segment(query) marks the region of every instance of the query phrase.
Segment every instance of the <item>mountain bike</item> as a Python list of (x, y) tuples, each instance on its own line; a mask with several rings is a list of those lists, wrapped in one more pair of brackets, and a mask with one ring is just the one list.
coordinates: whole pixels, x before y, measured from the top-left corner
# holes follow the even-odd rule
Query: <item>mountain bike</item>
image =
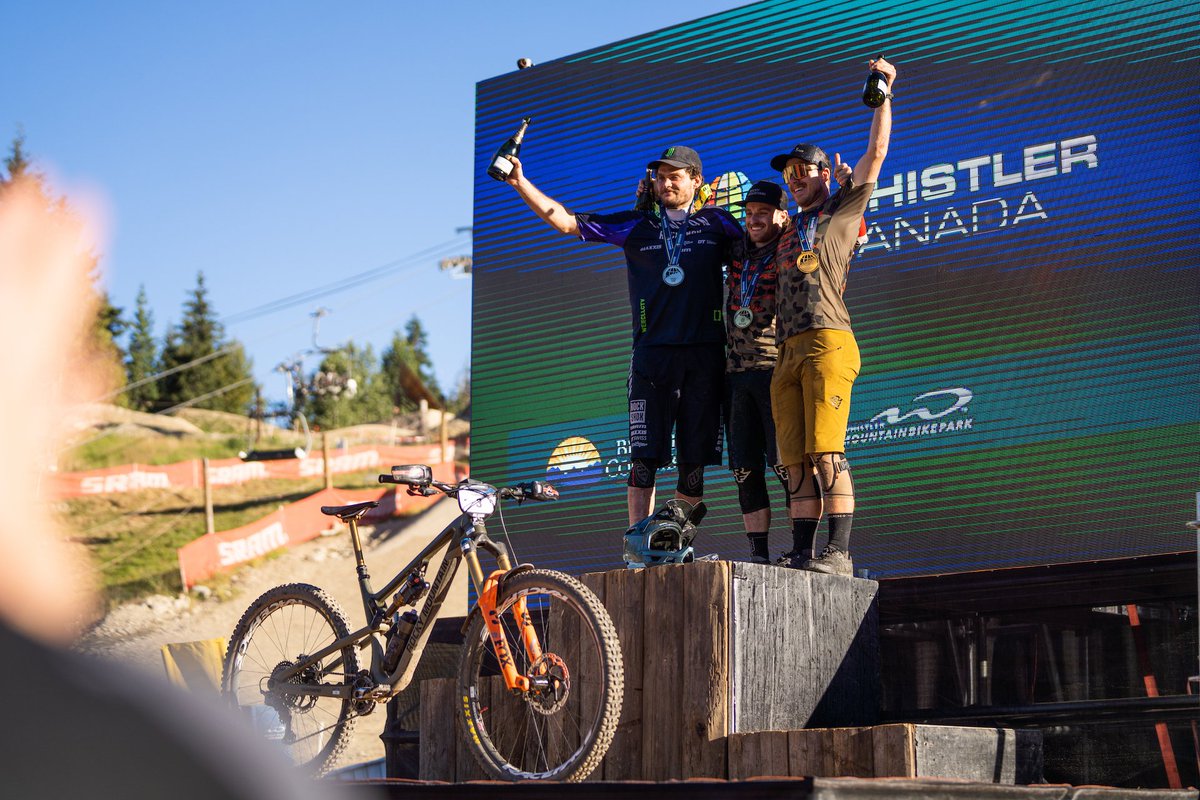
[[(581, 781), (597, 767), (612, 740), (620, 712), (624, 685), (621, 649), (612, 621), (598, 598), (577, 579), (559, 572), (514, 563), (508, 544), (490, 539), (484, 524), (504, 499), (547, 501), (559, 496), (552, 486), (538, 481), (499, 488), (467, 478), (453, 485), (434, 480), (428, 465), (403, 465), (379, 476), (380, 483), (407, 485), (409, 495), (432, 497), (439, 492), (457, 499), (462, 514), (378, 591), (371, 588), (358, 522), (376, 501), (320, 509), (348, 523), (366, 624), (351, 633), (345, 614), (331, 597), (316, 586), (297, 583), (270, 588), (244, 612), (231, 637), (224, 661), (222, 693), (249, 718), (258, 733), (281, 744), (298, 767), (316, 777), (334, 767), (356, 720), (409, 686), (460, 562), (466, 562), (477, 598), (466, 619), (455, 706), (459, 733), (485, 772), (495, 779)], [(485, 575), (480, 550), (493, 556), (497, 567)], [(430, 563), (445, 552), (431, 584), (425, 578)], [(369, 651), (369, 667), (359, 669), (359, 651)]]

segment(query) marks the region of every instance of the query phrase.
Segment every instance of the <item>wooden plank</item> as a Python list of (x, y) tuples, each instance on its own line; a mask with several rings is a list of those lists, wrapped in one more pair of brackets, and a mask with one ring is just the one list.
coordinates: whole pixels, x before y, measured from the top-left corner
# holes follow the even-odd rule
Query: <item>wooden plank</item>
[(680, 679), (683, 663), (684, 581), (683, 576), (686, 565), (662, 565), (645, 568), (643, 688), (642, 699), (643, 705), (642, 778), (646, 780), (667, 780), (682, 778), (681, 699), (685, 686)]
[(753, 733), (731, 734), (728, 738), (729, 780), (743, 780), (754, 777), (779, 776), (787, 776), (789, 771), (789, 731), (762, 731)]
[(954, 778), (987, 783), (1011, 784), (1015, 783), (1017, 747), (1016, 730), (1000, 728), (981, 728), (929, 725), (914, 725), (914, 746), (917, 777), (935, 777)]
[[(645, 570), (622, 569), (605, 572), (605, 604), (614, 623), (622, 646), (625, 682), (623, 706), (617, 731), (603, 764), (603, 779), (608, 780), (633, 780), (642, 778), (643, 708), (643, 623), (645, 607)], [(595, 780), (601, 775), (593, 774)]]
[[(451, 679), (454, 684), (453, 689), (454, 707), (446, 706), (439, 712), (453, 717), (458, 720), (455, 732), (455, 770), (453, 780), (458, 782), (490, 779), (491, 776), (487, 774), (474, 755), (468, 742), (461, 706), (463, 698), (458, 694), (457, 679)], [(485, 680), (479, 685), (480, 703), (485, 707), (490, 706), (491, 680)], [(420, 740), (424, 743), (424, 726)], [(425, 707), (422, 702), (422, 714)]]
[(874, 777), (915, 777), (917, 773), (914, 747), (913, 726), (910, 722), (876, 726), (872, 728)]
[(823, 777), (874, 777), (872, 728), (868, 727), (861, 728), (837, 728), (828, 730), (828, 745), (825, 751), (826, 755), (831, 757)]
[(566, 665), (570, 681), (570, 689), (563, 712), (543, 718), (547, 754), (550, 762), (560, 763), (578, 748), (580, 742), (578, 726), (574, 723), (580, 719), (581, 689), (588, 675), (579, 663), (581, 626), (578, 616), (557, 598), (545, 598), (551, 604), (548, 609), (530, 612), (536, 620), (546, 620), (540, 638), (544, 656), (561, 658)]
[(422, 780), (454, 782), (456, 774), (455, 766), (457, 733), (455, 721), (458, 715), (451, 710), (456, 709), (456, 678), (425, 680), (421, 684), (420, 723), (420, 764), (419, 773)]
[(708, 777), (724, 779), (727, 775), (727, 746), (724, 740), (729, 731), (728, 709), (730, 689), (728, 675), (729, 662), (730, 582), (729, 562), (695, 562), (682, 568), (684, 580), (683, 666), (681, 676), (683, 691), (681, 700), (682, 778)]
[(788, 735), (788, 747), (789, 775), (796, 777), (816, 777), (821, 773), (824, 756), (825, 742), (824, 730), (819, 729), (806, 729), (802, 730), (789, 730)]
[(535, 767), (538, 763), (540, 745), (531, 737), (531, 723), (533, 715), (524, 699), (513, 695), (505, 685), (503, 676), (497, 675), (486, 679), (489, 689), (489, 712), (484, 716), (487, 730), (500, 754), (510, 762), (523, 769)]
[(811, 701), (805, 655), (810, 650), (809, 636), (810, 626), (804, 619), (808, 604), (796, 597), (798, 572), (771, 566), (736, 562), (731, 565), (731, 578), (733, 614), (730, 674), (733, 712), (730, 724), (730, 732), (797, 729), (804, 726)]
[(877, 719), (879, 698), (876, 592), (876, 582), (744, 563), (733, 563), (731, 581), (733, 615), (730, 676), (733, 712), (730, 727), (731, 732), (812, 727), (847, 727), (871, 724)]

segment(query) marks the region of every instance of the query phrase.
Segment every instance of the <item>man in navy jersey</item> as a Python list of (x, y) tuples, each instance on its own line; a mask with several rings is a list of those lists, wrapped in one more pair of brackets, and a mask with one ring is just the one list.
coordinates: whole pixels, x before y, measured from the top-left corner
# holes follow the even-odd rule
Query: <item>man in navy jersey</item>
[(574, 213), (536, 188), (524, 174), (519, 158), (509, 157), (515, 166), (507, 181), (538, 216), (560, 233), (621, 247), (625, 255), (632, 319), (633, 347), (628, 385), (631, 466), (626, 497), (630, 526), (649, 515), (654, 507), (656, 470), (671, 461), (671, 436), (674, 428), (679, 478), (674, 496), (695, 505), (702, 499), (704, 466), (721, 463), (721, 403), (725, 356), (722, 265), (729, 263), (742, 243), (742, 229), (728, 211), (710, 206), (693, 212), (695, 194), (703, 184), (701, 159), (691, 147), (671, 146), (649, 164), (658, 205), (654, 211), (627, 211), (610, 214)]

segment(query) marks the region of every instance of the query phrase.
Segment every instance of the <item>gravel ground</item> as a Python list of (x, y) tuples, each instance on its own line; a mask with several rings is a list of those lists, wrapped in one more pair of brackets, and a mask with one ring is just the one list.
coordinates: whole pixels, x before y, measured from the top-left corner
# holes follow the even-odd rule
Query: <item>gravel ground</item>
[[(254, 567), (245, 567), (234, 576), (235, 595), (227, 601), (197, 599), (197, 594), (175, 598), (158, 596), (116, 608), (80, 639), (80, 650), (107, 656), (152, 673), (158, 680), (164, 677), (161, 650), (163, 644), (229, 637), (246, 607), (264, 591), (283, 583), (302, 582), (319, 586), (334, 597), (346, 613), (352, 629), (361, 626), (361, 605), (349, 537), (344, 528), (340, 533), (306, 542)], [(375, 588), (382, 586), (395, 572), (406, 564), (459, 513), (454, 500), (443, 500), (419, 516), (362, 529), (367, 539), (366, 560)], [(338, 765), (347, 766), (382, 758), (385, 750), (379, 737), (386, 721), (386, 709), (380, 705), (371, 715), (358, 719), (350, 743)], [(466, 569), (460, 568), (441, 613), (449, 617), (466, 614)]]

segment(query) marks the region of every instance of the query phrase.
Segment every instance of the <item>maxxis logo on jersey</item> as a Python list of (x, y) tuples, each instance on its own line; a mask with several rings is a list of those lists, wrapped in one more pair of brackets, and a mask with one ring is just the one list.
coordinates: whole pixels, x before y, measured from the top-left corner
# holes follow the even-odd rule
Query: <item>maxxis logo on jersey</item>
[(848, 446), (879, 443), (974, 431), (974, 418), (970, 412), (969, 404), (974, 400), (974, 393), (969, 388), (958, 387), (929, 391), (916, 396), (902, 410), (901, 406), (893, 406), (878, 412), (865, 422), (848, 426), (846, 442)]

